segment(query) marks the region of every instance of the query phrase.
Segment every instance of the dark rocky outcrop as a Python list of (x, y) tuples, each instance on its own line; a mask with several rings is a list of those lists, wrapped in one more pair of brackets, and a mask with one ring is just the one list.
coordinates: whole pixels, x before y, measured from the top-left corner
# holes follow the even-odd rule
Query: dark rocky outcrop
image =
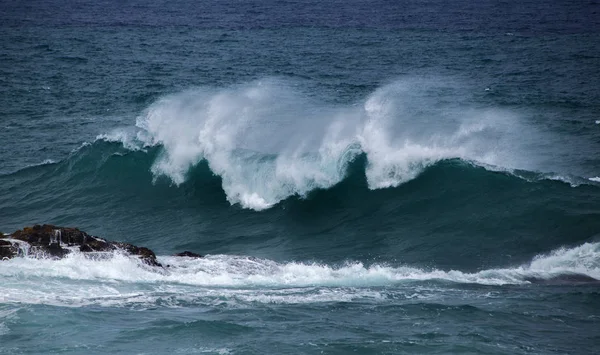
[(202, 258), (203, 256), (199, 254), (188, 251), (184, 251), (184, 252), (177, 253), (172, 256), (176, 256), (185, 257), (196, 258)]
[[(121, 242), (114, 242), (90, 235), (76, 228), (60, 227), (46, 224), (26, 227), (11, 234), (0, 236), (0, 260), (26, 255), (37, 257), (62, 258), (74, 250), (84, 253), (93, 253), (122, 251), (131, 255), (137, 256), (145, 263), (152, 266), (162, 266), (157, 260), (154, 252), (147, 248)], [(201, 257), (201, 255), (185, 251), (176, 255), (180, 256)]]
[(15, 256), (16, 256), (17, 249), (16, 251), (12, 243), (8, 241), (0, 239), (0, 259), (11, 258)]

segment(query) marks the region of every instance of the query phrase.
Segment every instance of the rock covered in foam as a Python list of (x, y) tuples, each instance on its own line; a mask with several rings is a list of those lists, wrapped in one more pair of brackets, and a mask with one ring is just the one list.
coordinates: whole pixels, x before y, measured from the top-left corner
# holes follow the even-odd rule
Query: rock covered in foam
[(127, 243), (109, 241), (98, 237), (92, 236), (76, 228), (62, 227), (46, 225), (35, 225), (32, 227), (26, 227), (11, 234), (0, 237), (0, 260), (5, 259), (10, 259), (15, 257), (27, 255), (35, 257), (39, 257), (62, 258), (74, 251), (78, 251), (83, 253), (106, 252), (122, 251), (130, 255), (137, 256), (145, 263), (152, 266), (162, 266), (157, 260), (155, 253), (151, 250), (145, 247), (140, 247)]

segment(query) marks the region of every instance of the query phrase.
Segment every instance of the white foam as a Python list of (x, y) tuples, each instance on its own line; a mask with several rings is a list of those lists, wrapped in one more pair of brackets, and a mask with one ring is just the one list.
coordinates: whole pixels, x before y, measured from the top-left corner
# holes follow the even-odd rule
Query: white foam
[(83, 142), (77, 147), (73, 149), (70, 153), (71, 156), (75, 154), (83, 149), (92, 145), (92, 143), (88, 142)]
[(101, 134), (96, 136), (96, 141), (100, 140), (108, 142), (117, 142), (122, 144), (124, 148), (135, 151), (139, 150), (143, 150), (142, 142), (137, 139), (137, 133), (131, 129), (125, 129), (121, 128), (119, 129), (115, 129), (109, 133), (105, 134)]
[(308, 303), (350, 301), (363, 298), (374, 300), (385, 298), (385, 293), (392, 291), (407, 299), (431, 296), (426, 294), (415, 293), (414, 282), (438, 280), (453, 283), (468, 283), (488, 285), (525, 284), (530, 279), (548, 279), (567, 274), (579, 274), (600, 279), (600, 243), (587, 243), (574, 248), (563, 248), (546, 255), (537, 256), (529, 264), (511, 268), (491, 269), (470, 273), (454, 270), (423, 269), (406, 266), (368, 265), (358, 262), (350, 262), (339, 266), (314, 263), (291, 262), (281, 263), (269, 260), (237, 256), (217, 255), (199, 259), (180, 257), (159, 257), (160, 262), (172, 266), (164, 270), (144, 265), (139, 259), (116, 253), (112, 258), (91, 259), (80, 253), (73, 253), (61, 260), (21, 258), (0, 262), (0, 276), (4, 280), (0, 287), (0, 302), (35, 303), (75, 306), (94, 304), (109, 306), (157, 303), (175, 306), (188, 302), (214, 303), (229, 302), (237, 305), (255, 302), (266, 303)]
[(581, 181), (581, 179), (579, 178), (569, 176), (565, 176), (553, 174), (551, 175), (545, 175), (544, 178), (549, 180), (558, 181), (565, 183), (571, 186), (572, 187), (577, 187), (581, 185), (583, 183), (585, 183), (585, 181)]
[(578, 187), (582, 185), (594, 185), (589, 181), (594, 182), (600, 182), (600, 178), (584, 178), (576, 176), (570, 175), (563, 175), (548, 173), (542, 174), (540, 173), (532, 174), (532, 177), (526, 177), (520, 174), (513, 172), (509, 172), (516, 176), (523, 179), (530, 181), (534, 181), (545, 180), (558, 181), (567, 184), (572, 187)]
[(600, 177), (593, 177), (589, 178), (590, 181), (599, 182), (600, 182)]

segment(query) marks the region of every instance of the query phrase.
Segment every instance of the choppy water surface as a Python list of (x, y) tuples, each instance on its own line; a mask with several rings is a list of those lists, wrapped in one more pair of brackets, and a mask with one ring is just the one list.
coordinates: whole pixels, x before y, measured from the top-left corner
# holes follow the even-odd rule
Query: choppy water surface
[[(600, 342), (600, 96), (600, 28), (597, 2), (451, 2), (361, 1), (327, 2), (153, 2), (120, 4), (109, 2), (50, 3), (2, 3), (0, 14), (0, 230), (7, 233), (38, 222), (74, 226), (95, 235), (150, 247), (169, 268), (156, 270), (122, 254), (94, 260), (77, 253), (61, 260), (18, 258), (0, 263), (0, 354), (33, 353), (396, 354), (401, 353), (594, 354)], [(208, 255), (201, 260), (168, 256), (184, 249)]]

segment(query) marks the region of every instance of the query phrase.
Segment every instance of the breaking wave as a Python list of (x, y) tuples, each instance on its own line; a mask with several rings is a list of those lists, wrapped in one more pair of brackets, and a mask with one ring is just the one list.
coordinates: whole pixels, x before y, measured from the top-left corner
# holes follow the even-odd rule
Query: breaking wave
[[(327, 97), (319, 97), (302, 91), (292, 83), (275, 79), (266, 79), (223, 89), (201, 88), (171, 95), (158, 100), (137, 118), (135, 126), (124, 127), (97, 136), (94, 143), (84, 143), (61, 162), (48, 161), (24, 170), (54, 169), (68, 180), (86, 173), (95, 180), (101, 178), (113, 180), (124, 174), (150, 182), (166, 181), (177, 186), (198, 178), (208, 181), (214, 175), (228, 202), (259, 212), (293, 196), (305, 197), (314, 191), (328, 189), (346, 179), (359, 167), (361, 178), (368, 189), (373, 190), (395, 187), (414, 179), (433, 166), (455, 161), (531, 181), (556, 180), (574, 186), (599, 184), (597, 177), (585, 178), (554, 167), (551, 162), (558, 159), (549, 135), (528, 125), (525, 119), (507, 110), (475, 107), (462, 87), (438, 80), (408, 78), (381, 87), (365, 98), (352, 104), (328, 103)], [(447, 175), (443, 170), (439, 180)]]
[(512, 113), (505, 110), (474, 108), (465, 102), (456, 101), (458, 87), (438, 80), (402, 79), (376, 90), (364, 100), (351, 105), (328, 104), (296, 89), (291, 83), (268, 79), (222, 89), (203, 88), (167, 96), (154, 103), (136, 120), (136, 126), (97, 136), (101, 140), (121, 142), (127, 149), (138, 150), (159, 145), (162, 150), (150, 168), (155, 178), (165, 176), (178, 185), (186, 181), (191, 167), (206, 160), (211, 171), (222, 178), (222, 186), (230, 203), (257, 210), (265, 209), (293, 195), (304, 196), (312, 190), (329, 188), (345, 178), (349, 163), (363, 153), (367, 160), (365, 172), (369, 189), (394, 187), (415, 178), (426, 168), (441, 160), (456, 158), (482, 165), (509, 169), (521, 168), (536, 169), (536, 156), (526, 148), (539, 134), (530, 129)]

